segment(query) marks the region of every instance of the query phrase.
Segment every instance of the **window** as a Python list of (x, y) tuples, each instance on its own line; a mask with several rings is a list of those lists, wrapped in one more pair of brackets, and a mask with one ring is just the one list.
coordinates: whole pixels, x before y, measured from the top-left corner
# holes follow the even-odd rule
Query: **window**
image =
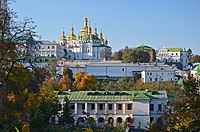
[(149, 75), (149, 73), (146, 74)]
[(110, 110), (114, 109), (112, 107), (114, 106), (112, 104), (108, 104), (109, 111)]
[(160, 104), (158, 104), (158, 111), (162, 111), (162, 105)]
[(152, 75), (152, 73), (149, 74)]
[(127, 110), (132, 110), (132, 104), (127, 104)]
[(149, 78), (150, 83), (152, 80), (152, 78)]
[(150, 104), (150, 111), (154, 111), (154, 104)]
[(54, 49), (54, 46), (52, 46), (52, 49)]
[(70, 109), (73, 109), (71, 110), (75, 109), (75, 104), (70, 104)]
[(95, 104), (93, 104), (95, 103), (91, 104), (91, 110), (95, 110)]
[(124, 68), (122, 68), (122, 71), (124, 71)]
[(99, 104), (99, 110), (103, 110), (103, 104)]
[(158, 81), (158, 78), (155, 78), (155, 81)]
[(118, 104), (118, 110), (122, 110), (122, 104)]
[(85, 110), (85, 104), (82, 104), (82, 110)]
[(50, 46), (48, 46), (48, 49), (50, 49)]

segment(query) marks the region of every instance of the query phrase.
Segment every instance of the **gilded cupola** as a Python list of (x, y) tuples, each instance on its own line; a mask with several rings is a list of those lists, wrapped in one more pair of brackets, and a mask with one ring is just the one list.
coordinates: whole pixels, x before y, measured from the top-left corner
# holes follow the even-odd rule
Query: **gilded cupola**
[(83, 36), (88, 34), (88, 20), (85, 16), (84, 21), (84, 26), (80, 31), (80, 36)]
[(103, 34), (101, 31), (100, 35), (100, 39), (101, 43), (104, 43)]
[(96, 26), (94, 29), (94, 34), (97, 38), (98, 37), (97, 30)]
[(69, 34), (68, 39), (69, 40), (76, 40), (76, 35), (74, 33), (74, 29), (72, 25), (70, 36)]
[(65, 32), (63, 31), (61, 36), (60, 41), (62, 41), (66, 40)]

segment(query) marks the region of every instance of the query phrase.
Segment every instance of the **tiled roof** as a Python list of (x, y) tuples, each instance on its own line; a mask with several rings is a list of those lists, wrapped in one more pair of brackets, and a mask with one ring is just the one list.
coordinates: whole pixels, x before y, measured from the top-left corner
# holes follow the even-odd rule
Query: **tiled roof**
[(167, 48), (168, 51), (174, 52), (178, 52), (178, 51), (182, 52), (184, 50), (181, 48)]
[(167, 95), (165, 91), (152, 91), (154, 92), (146, 91), (70, 91), (64, 91), (64, 94), (63, 92), (59, 92), (58, 95), (59, 98), (63, 98), (66, 96), (68, 96), (69, 100), (74, 101), (117, 101), (134, 100), (142, 100), (159, 99), (167, 99)]

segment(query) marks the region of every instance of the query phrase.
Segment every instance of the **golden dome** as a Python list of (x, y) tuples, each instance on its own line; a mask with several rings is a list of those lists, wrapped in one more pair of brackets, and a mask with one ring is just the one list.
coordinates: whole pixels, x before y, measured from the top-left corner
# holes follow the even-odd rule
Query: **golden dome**
[(80, 35), (83, 35), (81, 36), (86, 35), (88, 34), (88, 20), (85, 16), (84, 21), (84, 26), (80, 31)]
[(96, 26), (94, 29), (94, 35), (98, 37), (97, 30)]
[(68, 40), (76, 40), (76, 35), (74, 34), (74, 30), (73, 25), (71, 29), (71, 34), (68, 36)]
[(63, 30), (61, 38), (60, 37), (60, 41), (62, 41), (66, 40), (65, 32)]
[(104, 43), (103, 34), (101, 31), (100, 36), (101, 43)]

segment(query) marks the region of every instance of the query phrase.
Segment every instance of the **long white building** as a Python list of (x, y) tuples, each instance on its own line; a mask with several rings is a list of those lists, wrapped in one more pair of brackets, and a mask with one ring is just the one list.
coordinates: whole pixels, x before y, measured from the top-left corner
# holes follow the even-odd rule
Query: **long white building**
[(159, 64), (153, 63), (152, 64), (148, 63), (135, 64), (129, 63), (123, 63), (110, 61), (108, 62), (90, 62), (86, 63), (76, 62), (78, 63), (72, 62), (67, 62), (63, 60), (58, 60), (57, 74), (62, 74), (64, 68), (68, 66), (72, 70), (74, 74), (79, 71), (82, 71), (89, 74), (93, 75), (98, 78), (117, 78), (128, 77), (133, 78), (136, 73), (140, 74), (141, 76), (141, 81), (144, 82), (157, 82), (174, 81), (175, 79), (175, 72), (174, 70), (171, 66), (167, 65), (162, 64), (164, 63)]
[(75, 92), (63, 91), (65, 92), (58, 94), (59, 102), (64, 105), (64, 99), (66, 95), (70, 102), (71, 109), (73, 113), (74, 123), (76, 125), (86, 125), (86, 118), (92, 118), (96, 125), (100, 126), (105, 124), (116, 125), (121, 125), (125, 122), (130, 125), (130, 118), (134, 118), (134, 121), (132, 125), (137, 126), (140, 121), (141, 127), (145, 129), (149, 128), (150, 122), (159, 118), (163, 111), (167, 103), (167, 93), (164, 91), (107, 91), (83, 91)]

